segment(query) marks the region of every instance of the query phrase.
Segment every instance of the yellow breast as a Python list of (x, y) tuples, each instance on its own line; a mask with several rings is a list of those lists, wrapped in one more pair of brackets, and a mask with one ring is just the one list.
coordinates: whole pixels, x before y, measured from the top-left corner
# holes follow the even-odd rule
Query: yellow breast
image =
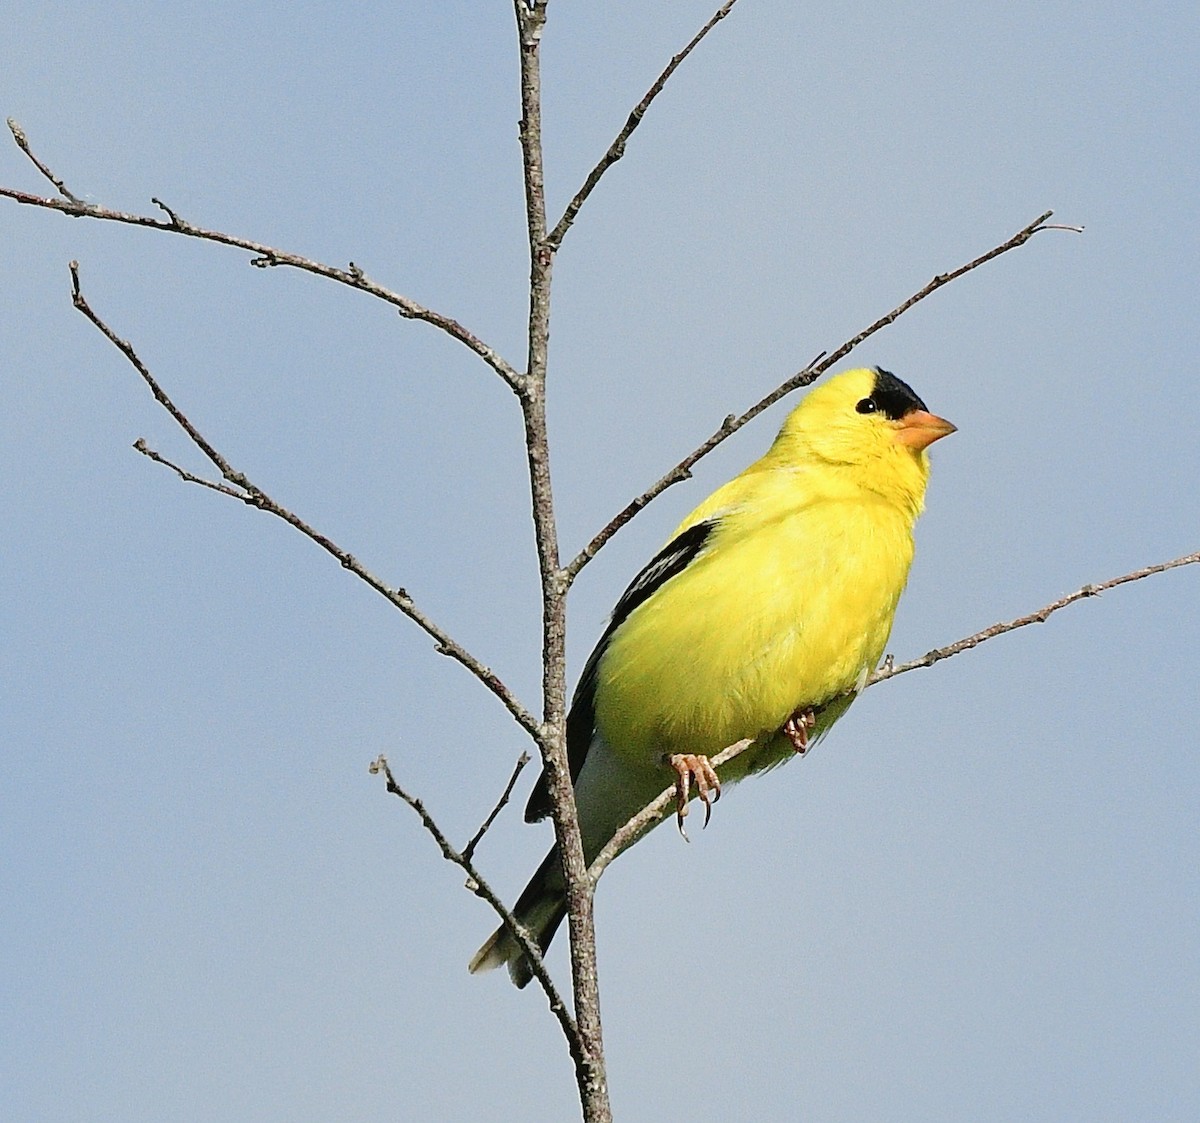
[(778, 730), (794, 711), (820, 704), (854, 687), (864, 669), (873, 670), (883, 653), (912, 558), (911, 518), (871, 496), (840, 497), (778, 509), (769, 521), (752, 524), (736, 512), (720, 521), (704, 553), (629, 615), (614, 634), (598, 668), (596, 726), (617, 753), (652, 768), (666, 752), (714, 753), (740, 739)]

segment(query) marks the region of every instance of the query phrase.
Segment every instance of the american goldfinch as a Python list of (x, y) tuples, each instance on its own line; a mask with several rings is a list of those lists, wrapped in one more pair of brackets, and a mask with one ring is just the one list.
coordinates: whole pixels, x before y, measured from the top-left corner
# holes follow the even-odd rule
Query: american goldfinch
[[(956, 428), (930, 411), (908, 385), (882, 368), (847, 370), (811, 391), (791, 413), (767, 453), (698, 506), (624, 592), (584, 669), (567, 720), (568, 752), (586, 860), (590, 863), (620, 827), (676, 778), (680, 827), (693, 777), (707, 812), (721, 785), (707, 758), (745, 737), (756, 743), (724, 768), (726, 784), (801, 754), (843, 714), (882, 658), (913, 555), (913, 526), (923, 506), (929, 468), (927, 447)], [(545, 951), (565, 914), (564, 880), (556, 847), (547, 856), (516, 903), (514, 915)], [(517, 987), (531, 980), (530, 964), (503, 925), (471, 959), (472, 973), (506, 964)], [(544, 773), (528, 801), (526, 821), (538, 821), (550, 813), (549, 787)]]

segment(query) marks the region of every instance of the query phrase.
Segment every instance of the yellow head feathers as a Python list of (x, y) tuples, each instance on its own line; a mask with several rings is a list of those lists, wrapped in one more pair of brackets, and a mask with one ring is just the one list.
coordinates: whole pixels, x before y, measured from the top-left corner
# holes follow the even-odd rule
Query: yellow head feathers
[(848, 482), (871, 491), (916, 513), (920, 512), (929, 468), (926, 448), (936, 440), (955, 431), (955, 425), (929, 412), (923, 402), (906, 383), (880, 368), (864, 368), (842, 372), (812, 390), (787, 418), (772, 446), (761, 463), (764, 468), (784, 468), (815, 464), (827, 465)]

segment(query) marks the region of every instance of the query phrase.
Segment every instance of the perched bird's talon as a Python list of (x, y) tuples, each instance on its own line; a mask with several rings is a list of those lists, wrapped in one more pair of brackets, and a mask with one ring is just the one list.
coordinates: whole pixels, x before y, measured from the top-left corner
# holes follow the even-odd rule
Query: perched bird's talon
[(694, 754), (670, 754), (664, 760), (676, 773), (676, 805), (677, 825), (681, 835), (688, 839), (682, 823), (687, 812), (692, 779), (696, 782), (698, 798), (705, 807), (704, 828), (708, 825), (711, 815), (712, 804), (720, 797), (721, 787), (719, 778), (706, 756)]
[(814, 712), (810, 709), (805, 711), (797, 711), (784, 723), (783, 732), (788, 738), (797, 754), (803, 756), (807, 751), (809, 746), (808, 737), (809, 731), (815, 727), (816, 718)]

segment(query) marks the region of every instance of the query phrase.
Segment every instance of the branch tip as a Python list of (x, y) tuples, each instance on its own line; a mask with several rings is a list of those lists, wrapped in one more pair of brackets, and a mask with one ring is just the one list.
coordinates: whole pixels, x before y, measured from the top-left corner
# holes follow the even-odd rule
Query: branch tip
[(27, 135), (24, 130), (14, 118), (8, 117), (6, 122), (15, 142), (24, 154), (34, 165), (40, 174), (52, 184), (60, 195), (69, 202), (78, 205), (82, 205), (82, 201), (67, 188), (61, 178), (54, 174), (50, 168), (32, 152)]
[(1055, 230), (1069, 232), (1079, 234), (1083, 233), (1086, 228), (1082, 225), (1067, 224), (1057, 223), (1050, 223), (1046, 220), (1053, 216), (1054, 211), (1048, 211), (1038, 224), (1035, 233), (1044, 230)]
[(478, 845), (504, 807), (508, 803), (518, 778), (531, 759), (527, 750), (522, 752), (501, 795), (492, 810), (463, 850), (463, 857), (470, 861)]

